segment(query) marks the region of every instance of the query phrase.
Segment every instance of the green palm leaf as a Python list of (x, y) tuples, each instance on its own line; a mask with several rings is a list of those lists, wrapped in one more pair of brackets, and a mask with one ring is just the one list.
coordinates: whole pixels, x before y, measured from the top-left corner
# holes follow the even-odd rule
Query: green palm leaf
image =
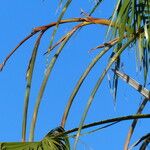
[(90, 17), (92, 15), (101, 3), (103, 0), (100, 0), (96, 2), (96, 3), (90, 12), (89, 15)]
[(126, 74), (125, 73), (121, 73), (121, 72), (117, 70), (113, 70), (115, 74), (125, 81), (127, 83), (130, 85), (141, 94), (145, 97), (145, 98), (150, 99), (150, 91), (144, 87), (136, 81), (130, 77)]
[[(112, 16), (112, 22), (115, 22), (115, 27), (112, 28), (110, 26), (108, 31), (111, 36), (111, 38), (120, 37), (120, 43), (119, 41), (114, 50), (115, 54), (118, 50), (118, 47), (123, 44), (133, 35), (137, 32), (141, 30), (143, 30), (143, 32), (139, 32), (139, 36), (137, 36), (135, 40), (131, 43), (132, 46), (137, 45), (138, 45), (138, 48), (136, 48), (137, 61), (139, 64), (140, 68), (143, 68), (144, 80), (144, 85), (146, 85), (147, 76), (149, 68), (149, 64), (150, 52), (149, 53), (150, 45), (150, 1), (148, 0), (131, 0), (133, 1), (127, 0), (118, 0), (116, 7)], [(117, 87), (117, 83), (118, 85), (116, 74), (114, 74), (113, 81), (113, 86), (114, 96), (116, 99)], [(118, 67), (117, 71), (119, 69)]]
[(22, 141), (24, 142), (26, 138), (26, 130), (27, 120), (28, 106), (30, 94), (31, 85), (33, 73), (35, 63), (38, 49), (40, 42), (41, 39), (44, 32), (41, 32), (34, 46), (34, 47), (29, 63), (26, 76), (27, 83), (26, 88), (25, 94), (24, 107), (23, 117), (22, 128)]
[(131, 38), (130, 39), (130, 40), (119, 49), (117, 53), (116, 51), (116, 53), (109, 61), (106, 67), (100, 76), (100, 77), (96, 83), (95, 86), (92, 91), (90, 96), (88, 100), (83, 114), (81, 119), (78, 131), (76, 137), (74, 147), (74, 149), (76, 149), (77, 143), (79, 139), (80, 134), (86, 118), (88, 112), (91, 105), (98, 90), (103, 80), (111, 66), (113, 65), (122, 53), (130, 44), (130, 43), (134, 41), (136, 36), (135, 36)]
[(62, 134), (61, 136), (55, 136), (61, 133), (65, 132), (65, 131), (62, 127), (58, 127), (54, 129), (49, 132), (42, 141), (36, 142), (9, 142), (11, 143), (6, 142), (0, 143), (0, 149), (3, 150), (70, 150), (70, 144), (67, 136)]
[(48, 66), (42, 82), (39, 93), (38, 94), (38, 95), (35, 106), (33, 115), (31, 124), (30, 133), (29, 141), (33, 141), (34, 137), (34, 133), (37, 117), (39, 108), (42, 98), (43, 95), (48, 81), (50, 74), (58, 58), (64, 47), (69, 40), (76, 31), (83, 26), (90, 24), (88, 23), (84, 22), (86, 23), (82, 23), (74, 27), (71, 31), (66, 34), (65, 38), (58, 49), (55, 54), (51, 60), (51, 61)]
[(67, 105), (62, 118), (62, 123), (60, 124), (64, 127), (67, 120), (68, 115), (70, 110), (75, 97), (79, 90), (82, 85), (82, 84), (95, 65), (99, 60), (100, 62), (101, 57), (105, 55), (118, 41), (117, 39), (116, 41), (114, 41), (110, 44), (109, 44), (94, 58), (86, 69), (81, 76), (73, 90), (68, 101)]
[[(60, 15), (58, 18), (57, 23), (53, 32), (52, 35), (50, 42), (50, 45), (48, 51), (48, 55), (50, 51), (53, 44), (54, 38), (56, 34), (58, 28), (61, 20), (63, 17), (66, 11), (70, 4), (71, 4), (72, 0), (67, 0)], [(62, 3), (62, 1), (59, 2)]]

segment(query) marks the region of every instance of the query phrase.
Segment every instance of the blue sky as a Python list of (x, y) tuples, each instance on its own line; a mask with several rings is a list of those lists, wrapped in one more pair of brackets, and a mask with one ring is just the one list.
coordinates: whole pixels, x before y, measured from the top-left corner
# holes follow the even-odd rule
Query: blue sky
[[(100, 50), (88, 54), (88, 50), (104, 42), (106, 30), (106, 27), (99, 25), (91, 25), (77, 32), (66, 46), (60, 56), (49, 79), (42, 101), (39, 112), (35, 134), (35, 140), (40, 140), (48, 132), (55, 127), (59, 126), (65, 105), (74, 87), (80, 76), (94, 57), (97, 55)], [(1, 105), (0, 114), (1, 123), (0, 126), (0, 141), (21, 141), (21, 133), (24, 98), (26, 82), (25, 77), (26, 70), (37, 35), (21, 46), (8, 62), (3, 70), (0, 74), (0, 107)], [(1, 29), (0, 40), (0, 64), (11, 50), (27, 35), (31, 32), (34, 27), (47, 24), (56, 21), (60, 11), (57, 6), (59, 2), (52, 2), (48, 0), (32, 0), (32, 2), (28, 0), (24, 1), (16, 0), (12, 1), (6, 0), (1, 2), (0, 9)], [(95, 99), (91, 107), (86, 120), (86, 123), (124, 115), (129, 115), (135, 113), (141, 101), (140, 95), (130, 87), (120, 80), (119, 81), (119, 88), (116, 107), (114, 109), (113, 98), (111, 96), (107, 78), (106, 78), (95, 97)], [(78, 149), (91, 149), (96, 150), (100, 148), (103, 149), (112, 149), (119, 150), (123, 148), (124, 141), (130, 124), (130, 122), (126, 121), (95, 133), (81, 137), (81, 138), (78, 144)], [(82, 113), (91, 91), (94, 86), (104, 67), (106, 66), (110, 53), (103, 58), (97, 64), (86, 80), (76, 98), (69, 116), (66, 129), (77, 127), (79, 124)], [(51, 29), (43, 36), (39, 49), (33, 79), (33, 83), (29, 105), (28, 132), (29, 130), (34, 106), (35, 102), (47, 63), (46, 58), (43, 54), (48, 49), (51, 34), (53, 30)], [(138, 74), (136, 70), (135, 57), (135, 48), (125, 52), (122, 57), (124, 64), (123, 70), (140, 82), (142, 82), (142, 73)], [(82, 8), (85, 12), (89, 12), (94, 4), (92, 0), (84, 0), (80, 2), (73, 1), (64, 18), (77, 17), (81, 17), (80, 13)], [(106, 0), (93, 15), (100, 18), (109, 18), (115, 5), (115, 0), (110, 1)], [(136, 129), (132, 142), (133, 142), (149, 131), (148, 125), (150, 121), (146, 120), (141, 120)], [(60, 25), (55, 41), (55, 42), (75, 25), (73, 24)], [(148, 104), (143, 112), (148, 113)]]

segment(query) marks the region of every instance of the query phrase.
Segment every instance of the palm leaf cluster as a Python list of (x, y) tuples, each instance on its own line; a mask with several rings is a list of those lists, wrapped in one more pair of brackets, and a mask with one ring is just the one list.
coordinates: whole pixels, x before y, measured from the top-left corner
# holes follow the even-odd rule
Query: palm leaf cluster
[(58, 127), (54, 129), (49, 132), (42, 141), (36, 142), (14, 142), (10, 143), (4, 142), (6, 143), (0, 143), (0, 149), (3, 150), (70, 150), (70, 146), (69, 141), (67, 136), (62, 134), (61, 136), (57, 136), (65, 131), (64, 130), (62, 127)]
[[(96, 11), (103, 0), (97, 1), (95, 5), (92, 9), (89, 14), (85, 14), (85, 18), (77, 18), (63, 19), (63, 17), (73, 0), (69, 0), (63, 1), (61, 0), (59, 5), (63, 5), (62, 10), (58, 18), (57, 22), (53, 22), (47, 25), (39, 27), (33, 29), (33, 32), (17, 45), (17, 46), (8, 56), (5, 60), (0, 66), (2, 70), (7, 61), (14, 52), (27, 40), (39, 32), (40, 33), (35, 43), (34, 47), (29, 63), (26, 76), (27, 83), (26, 86), (24, 109), (22, 128), (22, 139), (23, 143), (1, 143), (1, 149), (11, 150), (16, 149), (32, 149), (45, 150), (49, 149), (60, 150), (69, 150), (70, 146), (68, 138), (66, 134), (62, 134), (65, 132), (63, 128), (64, 128), (71, 108), (74, 100), (82, 85), (88, 75), (92, 70), (97, 62), (101, 61), (101, 59), (106, 53), (110, 51), (111, 55), (108, 59), (108, 63), (102, 72), (97, 80), (88, 100), (78, 128), (76, 129), (77, 133), (75, 139), (74, 149), (75, 149), (85, 121), (88, 111), (92, 104), (95, 96), (103, 80), (108, 72), (113, 65), (114, 69), (113, 84), (114, 98), (116, 98), (118, 81), (118, 77), (122, 78), (129, 84), (137, 90), (139, 84), (130, 78), (131, 83), (124, 79), (124, 77), (128, 76), (124, 74), (124, 76), (118, 71), (116, 71), (120, 69), (121, 55), (129, 46), (138, 45), (136, 49), (137, 59), (144, 71), (144, 78), (146, 82), (150, 60), (149, 50), (150, 50), (150, 0), (118, 0), (116, 7), (110, 19), (100, 18), (93, 18), (91, 15)], [(108, 42), (102, 44), (93, 49), (103, 48), (95, 57), (90, 63), (85, 70), (81, 75), (70, 96), (62, 117), (61, 126), (49, 132), (42, 141), (38, 142), (34, 142), (34, 134), (36, 123), (37, 118), (40, 105), (50, 75), (57, 60), (61, 53), (63, 49), (75, 32), (84, 27), (93, 24), (99, 24), (103, 25), (108, 26), (108, 34), (110, 38)], [(26, 138), (27, 115), (30, 96), (30, 89), (32, 85), (32, 78), (36, 61), (36, 57), (38, 52), (38, 48), (40, 44), (40, 41), (45, 32), (52, 27), (54, 27), (47, 52), (45, 53), (49, 59), (49, 55), (52, 55), (53, 55), (48, 63), (37, 97), (33, 115), (31, 124), (29, 142), (25, 142)], [(53, 44), (58, 29), (60, 25), (65, 23), (78, 23), (66, 34), (60, 39), (57, 43)], [(144, 108), (148, 101), (146, 96), (146, 100), (142, 103), (144, 103)], [(141, 109), (142, 105), (137, 113), (138, 114), (142, 113)], [(58, 49), (51, 54), (51, 51), (58, 47)], [(148, 91), (142, 87), (143, 93)], [(134, 129), (132, 127), (132, 131), (129, 138), (130, 139)], [(134, 121), (134, 127), (138, 123)], [(141, 93), (145, 96), (145, 95), (139, 90), (137, 91)], [(127, 146), (128, 148), (129, 141), (128, 139)], [(61, 136), (58, 135), (62, 132)]]
[[(148, 48), (150, 39), (149, 38), (149, 34), (150, 14), (150, 1), (148, 0), (131, 0), (133, 1), (127, 0), (118, 0), (117, 6), (116, 7), (112, 16), (112, 21), (116, 22), (115, 23), (115, 28), (113, 28), (113, 35), (121, 37), (120, 41), (126, 37), (129, 37), (135, 34), (139, 31), (139, 33), (138, 33), (141, 37), (139, 46), (141, 47), (139, 48), (145, 47), (143, 48)], [(142, 34), (143, 32), (144, 30), (144, 34)], [(139, 41), (139, 36), (138, 39)]]
[[(150, 47), (150, 1), (148, 0), (131, 0), (133, 1), (127, 0), (118, 0), (116, 7), (112, 16), (112, 22), (115, 22), (115, 27), (109, 28), (108, 32), (110, 32), (111, 38), (120, 37), (119, 41), (116, 45), (114, 52), (116, 53), (120, 48), (123, 44), (128, 43), (130, 38), (134, 35), (136, 35), (136, 37), (133, 41), (129, 43), (129, 46), (132, 47), (135, 45), (138, 45), (133, 49), (137, 49), (136, 50), (137, 61), (140, 67), (140, 70), (143, 69), (144, 75), (144, 84), (146, 84), (146, 82), (150, 61), (150, 55), (149, 51)], [(118, 77), (114, 74), (113, 82), (114, 96), (116, 98), (118, 79)], [(117, 61), (115, 63), (115, 69), (119, 70), (120, 66), (120, 56)]]

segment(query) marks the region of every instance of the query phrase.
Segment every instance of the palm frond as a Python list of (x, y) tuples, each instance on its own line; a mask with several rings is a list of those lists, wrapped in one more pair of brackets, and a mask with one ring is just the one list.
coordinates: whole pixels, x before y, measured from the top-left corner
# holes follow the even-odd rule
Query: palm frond
[(135, 36), (133, 37), (131, 37), (129, 41), (121, 47), (118, 51), (110, 60), (104, 70), (100, 76), (100, 77), (96, 83), (95, 86), (92, 91), (90, 96), (88, 100), (84, 111), (80, 122), (79, 129), (77, 133), (76, 139), (74, 144), (74, 148), (76, 148), (78, 140), (79, 140), (79, 136), (81, 132), (82, 127), (86, 118), (88, 111), (91, 105), (98, 90), (103, 80), (107, 73), (110, 68), (114, 63), (120, 56), (123, 51), (129, 46), (131, 42), (135, 40)]
[(142, 142), (143, 142), (140, 148), (140, 150), (146, 150), (142, 148), (146, 148), (150, 142), (150, 133), (149, 133), (143, 136), (128, 149), (131, 150)]
[[(129, 144), (134, 131), (138, 121), (138, 119), (134, 119), (129, 129), (125, 143), (124, 148), (124, 150), (128, 150)], [(145, 107), (148, 101), (148, 99), (144, 99), (140, 106), (139, 107), (136, 114), (141, 114)]]
[[(48, 50), (48, 55), (49, 53), (51, 48), (53, 44), (54, 38), (60, 23), (60, 22), (64, 15), (66, 11), (70, 4), (71, 4), (72, 0), (67, 0), (65, 4), (59, 17), (58, 18), (57, 23), (51, 37), (49, 49)], [(61, 2), (62, 2), (62, 1), (61, 0)]]
[(38, 94), (38, 95), (35, 106), (33, 115), (30, 129), (30, 134), (29, 141), (33, 141), (34, 137), (34, 133), (35, 127), (36, 122), (39, 108), (44, 92), (49, 78), (51, 72), (58, 58), (64, 47), (69, 40), (76, 31), (81, 27), (89, 24), (90, 23), (85, 23), (87, 22), (79, 24), (73, 28), (70, 32), (68, 32), (60, 46), (51, 60), (46, 70), (43, 81), (42, 82), (39, 93)]
[(148, 137), (148, 138), (144, 140), (144, 141), (140, 147), (140, 149), (138, 150), (144, 150), (148, 149), (148, 145), (150, 144), (150, 137)]
[[(116, 25), (113, 26), (108, 28), (108, 32), (109, 34), (111, 39), (113, 39), (120, 36), (120, 40), (114, 49), (114, 53), (116, 53), (121, 45), (122, 45), (127, 42), (125, 41), (127, 40), (138, 32), (140, 32), (137, 34), (139, 34), (131, 44), (130, 43), (131, 46), (138, 45), (138, 48), (136, 49), (137, 61), (141, 69), (142, 68), (143, 68), (144, 86), (146, 85), (147, 78), (150, 62), (150, 50), (149, 52), (150, 46), (150, 37), (149, 39), (150, 33), (150, 1), (148, 0), (131, 0), (133, 1), (127, 0), (118, 0), (116, 7), (113, 14), (111, 18), (112, 22)], [(114, 101), (116, 98), (118, 81), (118, 77), (114, 74), (113, 79), (113, 89)], [(118, 67), (115, 64), (114, 68)], [(144, 30), (141, 32), (138, 31)], [(120, 68), (116, 69), (119, 70), (119, 69)]]
[(101, 3), (103, 0), (98, 0), (94, 6), (91, 10), (89, 14), (90, 17), (95, 11)]
[(104, 55), (118, 42), (118, 39), (116, 40), (110, 42), (112, 43), (106, 44), (107, 46), (94, 58), (86, 69), (81, 76), (73, 90), (72, 94), (71, 94), (69, 99), (65, 110), (62, 118), (62, 122), (61, 124), (64, 128), (69, 112), (69, 111), (72, 105), (73, 101), (81, 86), (84, 81), (92, 69), (95, 65), (102, 57)]
[[(118, 77), (114, 72), (113, 76), (112, 85), (112, 90), (111, 88), (112, 92), (114, 101), (114, 105), (116, 102), (117, 93), (118, 85)], [(118, 58), (114, 64), (114, 66), (115, 70), (119, 70), (120, 68), (120, 60), (121, 62), (120, 57), (118, 57)], [(116, 54), (113, 52), (112, 53), (110, 57), (110, 59)], [(122, 47), (120, 45), (120, 47), (118, 49)], [(111, 85), (111, 82), (110, 83)]]
[(26, 138), (26, 129), (27, 121), (28, 105), (29, 101), (30, 93), (32, 78), (33, 74), (34, 66), (36, 59), (37, 53), (41, 38), (44, 32), (41, 32), (36, 42), (31, 56), (28, 67), (26, 75), (26, 78), (27, 82), (25, 94), (24, 105), (23, 119), (22, 126), (22, 141), (24, 142)]
[(149, 100), (150, 98), (150, 91), (144, 87), (136, 81), (130, 77), (126, 74), (125, 73), (121, 73), (121, 72), (117, 70), (113, 70), (115, 74), (125, 81), (127, 83), (130, 85), (141, 94), (146, 98)]
[(140, 65), (141, 66), (143, 67), (144, 71), (144, 82), (146, 82), (149, 65), (149, 61), (150, 55), (149, 51), (150, 47), (150, 37), (149, 39), (150, 33), (150, 1), (148, 0), (131, 0), (133, 1), (127, 0), (118, 0), (118, 4), (115, 9), (112, 19), (113, 22), (115, 22), (115, 28), (112, 28), (112, 32), (110, 34), (116, 37), (117, 36), (121, 37), (120, 38), (120, 42), (122, 43), (125, 41), (124, 36), (124, 35), (128, 36), (125, 38), (128, 38), (137, 32), (141, 30), (141, 28), (144, 29), (144, 33), (146, 34), (139, 33), (139, 35), (132, 44), (138, 44), (138, 48), (136, 51), (137, 55), (138, 54), (137, 58)]
[(47, 143), (48, 142), (49, 144), (53, 144), (54, 147), (55, 145), (56, 150), (70, 150), (70, 145), (69, 140), (67, 136), (68, 135), (63, 135), (63, 134), (60, 136), (56, 136), (58, 135), (65, 132), (65, 131), (61, 126), (59, 127), (58, 127), (50, 131), (45, 137), (42, 141), (43, 143)]
[(42, 141), (36, 142), (12, 142), (8, 143), (6, 142), (0, 143), (0, 149), (3, 150), (31, 150), (29, 149), (36, 150), (70, 150), (70, 144), (67, 136), (66, 135), (62, 135), (58, 137), (56, 137), (56, 135), (62, 133), (66, 131), (61, 127), (58, 127), (54, 129), (49, 132)]

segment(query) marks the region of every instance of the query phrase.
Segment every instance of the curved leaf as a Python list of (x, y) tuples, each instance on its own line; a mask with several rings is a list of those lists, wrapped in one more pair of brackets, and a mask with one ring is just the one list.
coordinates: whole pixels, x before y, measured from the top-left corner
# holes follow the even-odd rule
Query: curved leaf
[(80, 133), (86, 117), (89, 109), (92, 103), (96, 93), (99, 88), (99, 87), (101, 84), (105, 76), (112, 65), (118, 58), (125, 49), (135, 40), (135, 37), (132, 37), (126, 44), (122, 46), (118, 52), (116, 52), (116, 54), (112, 57), (104, 70), (100, 76), (100, 77), (97, 82), (93, 90), (92, 91), (87, 103), (83, 114), (80, 122), (79, 129), (77, 133), (76, 138), (74, 145), (74, 149), (76, 149), (76, 147), (79, 137)]

